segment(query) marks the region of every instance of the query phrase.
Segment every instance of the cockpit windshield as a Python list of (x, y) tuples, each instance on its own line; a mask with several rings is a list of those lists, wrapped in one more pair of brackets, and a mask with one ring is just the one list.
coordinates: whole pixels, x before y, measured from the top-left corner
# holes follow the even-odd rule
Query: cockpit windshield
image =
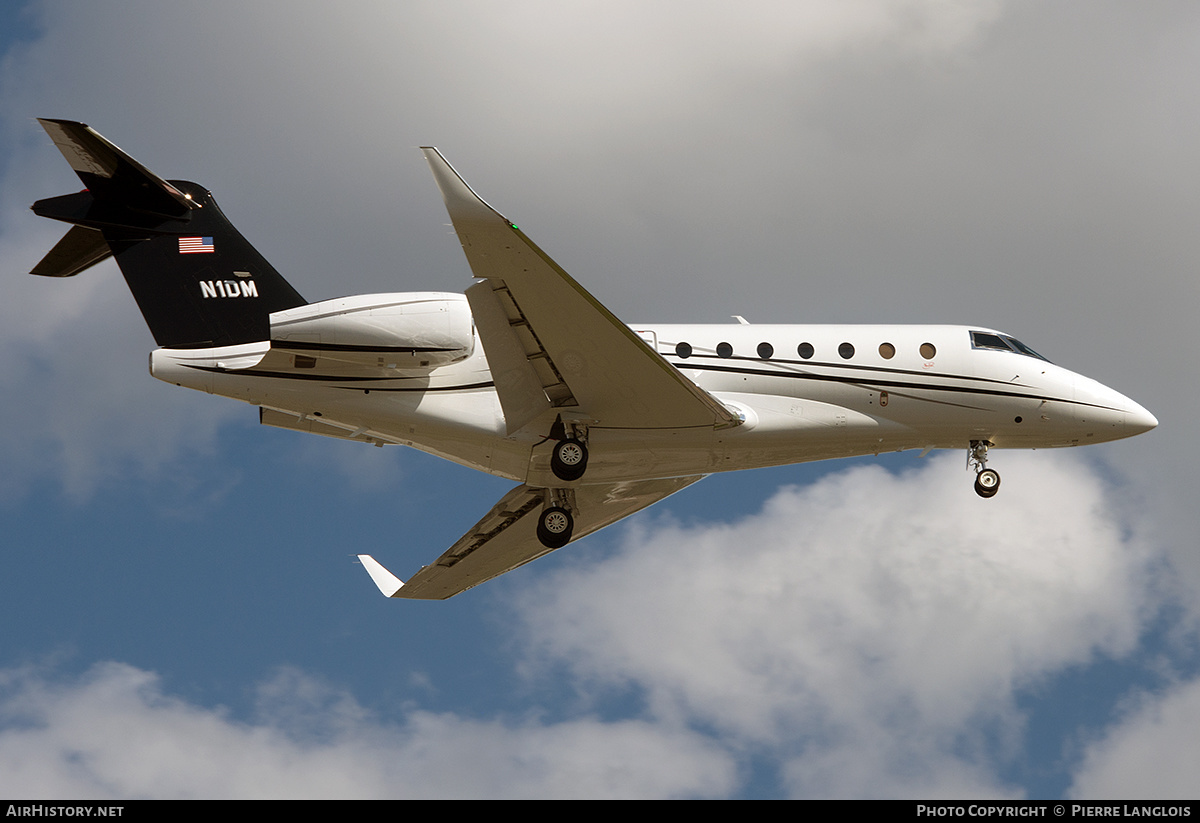
[(978, 349), (986, 349), (1002, 351), (1009, 351), (1035, 358), (1047, 362), (1051, 362), (1029, 347), (1012, 337), (984, 331), (970, 331), (972, 347)]

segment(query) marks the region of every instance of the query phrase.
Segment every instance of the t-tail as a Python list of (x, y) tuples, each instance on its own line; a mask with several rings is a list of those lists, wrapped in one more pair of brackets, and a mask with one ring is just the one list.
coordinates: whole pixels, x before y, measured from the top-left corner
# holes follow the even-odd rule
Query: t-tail
[(207, 190), (192, 182), (163, 180), (85, 124), (66, 120), (38, 119), (85, 186), (85, 191), (37, 201), (31, 208), (37, 215), (72, 224), (72, 228), (30, 272), (42, 276), (66, 277), (75, 275), (110, 257), (114, 257), (158, 345), (167, 348), (209, 348), (269, 340), (270, 313), (307, 304), (295, 289), (264, 259), (226, 219)]

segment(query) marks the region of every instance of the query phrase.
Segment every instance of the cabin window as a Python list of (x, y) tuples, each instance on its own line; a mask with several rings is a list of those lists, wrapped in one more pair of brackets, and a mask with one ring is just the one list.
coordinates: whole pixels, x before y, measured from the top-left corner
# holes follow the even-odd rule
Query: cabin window
[(814, 348), (812, 344), (807, 342), (803, 342), (797, 348), (797, 352), (800, 357), (804, 359), (809, 359), (813, 357), (814, 353)]
[(772, 357), (774, 350), (772, 345), (767, 342), (761, 342), (757, 348), (757, 353), (760, 358), (766, 360)]
[(880, 343), (879, 350), (880, 356), (884, 359), (890, 360), (895, 356), (896, 352), (895, 346), (888, 342)]
[(678, 342), (675, 348), (676, 355), (685, 359), (691, 356), (693, 350), (690, 344), (686, 342)]
[(728, 358), (732, 356), (733, 352), (732, 346), (727, 342), (720, 342), (715, 349), (719, 357)]
[(838, 350), (839, 355), (844, 359), (849, 359), (853, 357), (855, 352), (854, 346), (848, 342), (844, 342), (839, 345)]
[(936, 355), (936, 347), (932, 344), (927, 342), (920, 345), (919, 351), (922, 357), (926, 360), (932, 360)]

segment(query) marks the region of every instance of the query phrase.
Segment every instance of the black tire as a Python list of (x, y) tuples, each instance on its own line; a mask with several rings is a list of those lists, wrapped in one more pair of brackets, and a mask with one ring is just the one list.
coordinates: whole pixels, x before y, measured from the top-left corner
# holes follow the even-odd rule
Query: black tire
[(576, 480), (583, 476), (587, 466), (588, 456), (586, 445), (578, 439), (568, 438), (555, 444), (552, 454), (551, 467), (554, 474), (561, 480), (568, 482)]
[(982, 498), (991, 498), (998, 492), (1000, 485), (1000, 476), (996, 471), (989, 469), (984, 469), (978, 473), (974, 486), (975, 492)]
[(540, 542), (547, 548), (556, 549), (566, 545), (570, 541), (573, 530), (573, 518), (570, 512), (560, 507), (552, 506), (544, 509), (540, 514), (537, 527), (537, 535)]

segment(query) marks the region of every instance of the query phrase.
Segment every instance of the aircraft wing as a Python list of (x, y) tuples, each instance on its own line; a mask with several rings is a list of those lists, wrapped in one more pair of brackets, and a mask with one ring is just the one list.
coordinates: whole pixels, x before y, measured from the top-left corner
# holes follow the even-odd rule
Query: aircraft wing
[(434, 147), (423, 148), (473, 273), (484, 281), (467, 292), (492, 373), (505, 376), (495, 382), (510, 434), (551, 406), (580, 413), (580, 418), (605, 428), (727, 427), (738, 425), (738, 419), (716, 399), (687, 379), (575, 281), (516, 226), (480, 199)]
[[(425, 566), (406, 582), (399, 580), (369, 555), (359, 555), (360, 560), (385, 596), (415, 599), (446, 599), (549, 553), (552, 549), (544, 547), (536, 535), (537, 515), (544, 503), (546, 490), (522, 485), (511, 490), (465, 535), (431, 565)], [(697, 476), (584, 486), (575, 489), (575, 517), (572, 541), (598, 530), (665, 498), (702, 478)]]

